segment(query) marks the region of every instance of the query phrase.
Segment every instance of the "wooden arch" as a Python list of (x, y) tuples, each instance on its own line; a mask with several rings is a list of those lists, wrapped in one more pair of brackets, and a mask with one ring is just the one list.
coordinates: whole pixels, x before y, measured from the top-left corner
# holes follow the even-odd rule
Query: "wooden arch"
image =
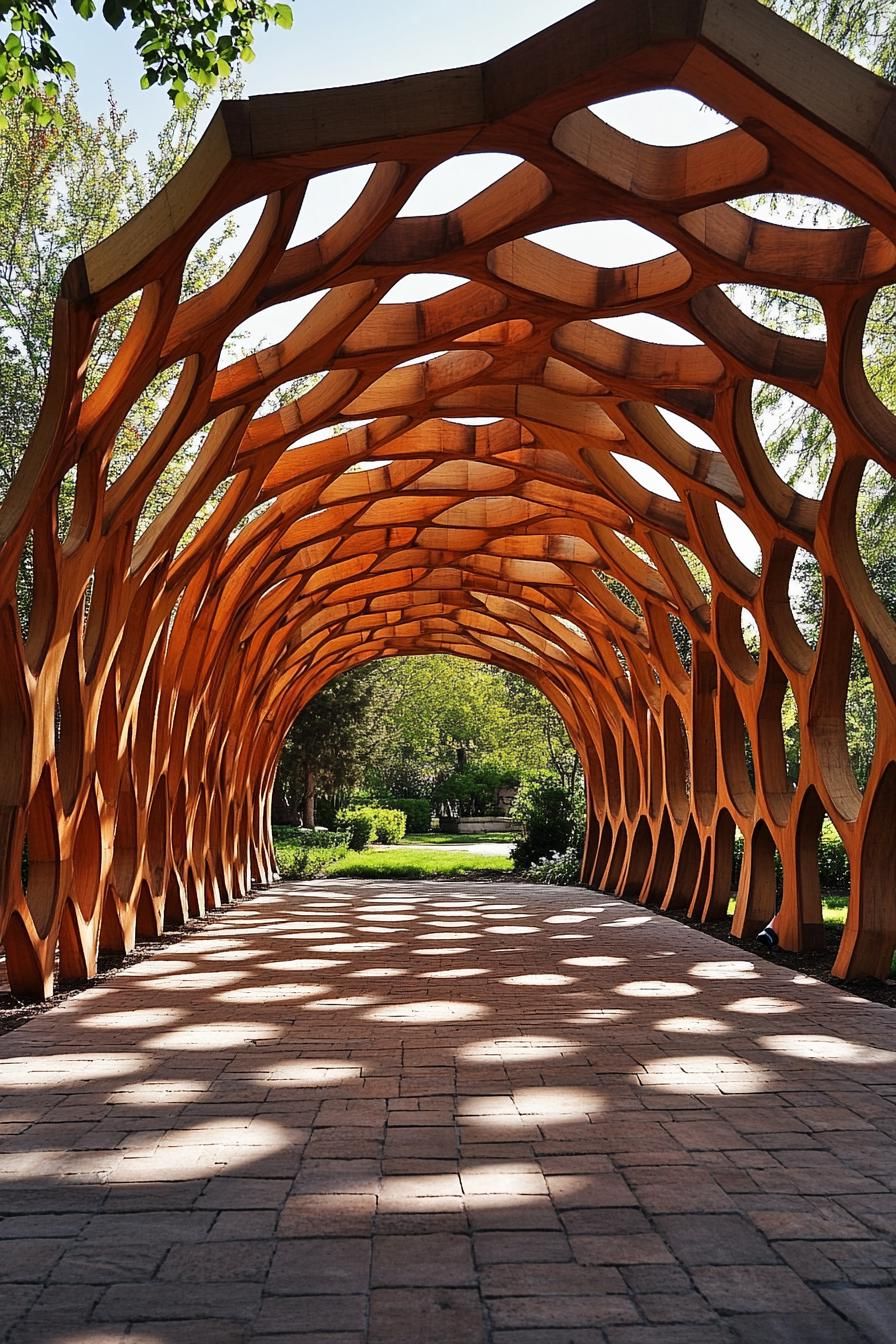
[[(875, 292), (896, 279), (896, 105), (892, 89), (748, 0), (603, 0), (481, 66), (359, 87), (225, 102), (187, 165), (137, 217), (69, 267), (57, 304), (50, 382), (37, 430), (0, 514), (0, 868), (3, 938), (12, 988), (31, 997), (51, 993), (54, 975), (90, 977), (99, 949), (122, 950), (273, 875), (268, 806), (278, 749), (291, 716), (336, 672), (365, 660), (410, 651), (445, 650), (520, 670), (562, 711), (586, 766), (590, 810), (583, 880), (706, 919), (727, 907), (736, 830), (746, 846), (733, 932), (755, 932), (774, 912), (776, 850), (783, 870), (783, 945), (807, 947), (821, 932), (816, 840), (825, 813), (844, 839), (853, 887), (836, 973), (885, 974), (896, 938), (891, 849), (896, 797), (895, 630), (863, 567), (856, 531), (856, 494), (867, 462), (894, 472), (896, 423), (868, 386), (860, 356), (865, 316)], [(820, 499), (800, 495), (775, 471), (755, 427), (750, 392), (756, 379), (778, 386), (830, 419), (837, 449)], [(588, 106), (659, 86), (687, 90), (725, 114), (735, 128), (702, 144), (662, 149), (626, 138)], [(528, 237), (559, 225), (624, 218), (664, 240), (666, 255), (620, 268), (582, 264)], [(517, 167), (443, 217), (401, 216), (414, 188), (446, 159), (488, 151), (517, 156)], [(225, 214), (256, 198), (265, 203), (253, 234), (224, 280), (182, 302), (183, 271), (193, 245)], [(754, 284), (811, 296), (823, 309), (826, 341), (779, 334), (750, 320), (720, 286)], [(843, 718), (854, 638), (865, 655), (878, 707), (878, 739), (864, 792), (850, 769)], [(318, 239), (291, 243), (310, 180), (361, 163), (375, 165), (355, 204)], [(779, 190), (837, 201), (864, 224), (821, 232), (757, 221), (730, 202)], [(114, 482), (108, 464), (132, 406), (161, 370), (179, 367), (175, 391), (155, 427)], [(230, 363), (221, 349), (234, 328), (265, 308), (321, 294), (280, 343)], [(803, 639), (787, 596), (796, 554), (814, 557), (826, 597), (818, 647)], [(92, 345), (105, 312), (139, 294), (128, 335), (95, 391), (83, 394)], [(592, 321), (637, 312), (669, 318), (700, 344), (659, 345), (633, 339)], [(200, 435), (189, 476), (150, 525), (140, 516), (150, 490), (176, 452)], [(391, 288), (407, 273), (453, 275), (464, 283), (424, 302), (389, 302)], [(798, 780), (786, 776), (780, 705), (791, 688), (802, 742)], [(761, 572), (748, 567), (726, 538), (720, 507), (747, 524), (762, 551)], [(56, 518), (60, 481), (76, 472), (74, 517), (63, 539)], [(34, 557), (29, 619), (16, 606), (24, 557)], [(635, 458), (666, 482), (656, 493), (627, 469)], [(743, 612), (761, 634), (758, 661), (743, 640)], [(271, 409), (278, 387), (323, 372)], [(186, 546), (180, 540), (203, 507), (209, 516)]]

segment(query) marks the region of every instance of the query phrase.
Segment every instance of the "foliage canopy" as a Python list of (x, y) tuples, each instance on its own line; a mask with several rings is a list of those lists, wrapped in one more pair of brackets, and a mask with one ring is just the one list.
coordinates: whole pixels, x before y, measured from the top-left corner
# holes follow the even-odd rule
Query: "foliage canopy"
[[(187, 85), (208, 89), (229, 75), (237, 62), (253, 60), (253, 31), (257, 26), (291, 28), (293, 12), (288, 4), (263, 0), (104, 0), (101, 11), (103, 20), (116, 30), (127, 20), (135, 31), (135, 47), (145, 67), (141, 82), (143, 89), (158, 84), (166, 88), (177, 110), (187, 109), (191, 100)], [(62, 124), (62, 111), (58, 103), (61, 89), (76, 77), (75, 65), (58, 51), (56, 44), (54, 0), (0, 0), (0, 21), (10, 29), (0, 40), (0, 103), (7, 104), (20, 100), (25, 111), (36, 118), (39, 125)], [(69, 0), (73, 13), (86, 21), (97, 15), (96, 0)], [(0, 110), (0, 130), (7, 122)]]

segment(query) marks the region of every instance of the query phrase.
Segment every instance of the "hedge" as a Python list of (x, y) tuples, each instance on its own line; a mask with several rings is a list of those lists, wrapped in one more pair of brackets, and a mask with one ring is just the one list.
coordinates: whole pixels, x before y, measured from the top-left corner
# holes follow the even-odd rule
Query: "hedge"
[(401, 840), (405, 834), (406, 820), (405, 814), (401, 810), (375, 806), (348, 807), (339, 812), (337, 819), (339, 826), (350, 833), (349, 845), (352, 850), (363, 850), (368, 843), (394, 844)]
[(364, 808), (355, 807), (343, 809), (337, 814), (337, 824), (349, 833), (349, 849), (356, 851), (362, 851), (371, 840), (374, 834), (374, 820), (372, 808)]
[(344, 829), (331, 831), (300, 827), (280, 826), (274, 826), (272, 830), (275, 845), (279, 842), (293, 845), (297, 847), (337, 848), (348, 843), (348, 834)]
[(394, 797), (375, 801), (374, 806), (401, 811), (406, 817), (406, 832), (413, 834), (425, 834), (430, 831), (432, 820), (432, 807), (429, 798)]
[(349, 844), (349, 833), (344, 830), (332, 832), (320, 831), (303, 828), (277, 827), (272, 831), (278, 868), (282, 879), (291, 880), (302, 878), (312, 878), (321, 874), (331, 865), (347, 855)]

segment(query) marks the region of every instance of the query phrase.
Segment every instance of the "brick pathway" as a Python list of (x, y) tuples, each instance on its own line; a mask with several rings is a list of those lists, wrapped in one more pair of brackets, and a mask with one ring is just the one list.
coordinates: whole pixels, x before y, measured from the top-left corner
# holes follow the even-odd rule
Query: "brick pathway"
[(658, 915), (584, 891), (478, 884), (326, 882), (280, 887), (0, 1040), (0, 1337), (13, 1343), (304, 1344), (667, 1344), (889, 1341), (896, 1335), (896, 1041), (890, 1012), (745, 955)]

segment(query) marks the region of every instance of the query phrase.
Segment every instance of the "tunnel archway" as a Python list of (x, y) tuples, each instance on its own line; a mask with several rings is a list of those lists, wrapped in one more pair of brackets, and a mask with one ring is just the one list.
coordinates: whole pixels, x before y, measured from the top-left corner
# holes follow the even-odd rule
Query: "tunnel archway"
[[(429, 649), (488, 659), (526, 674), (564, 714), (586, 771), (590, 810), (583, 879), (700, 914), (718, 906), (736, 825), (751, 855), (781, 854), (788, 934), (798, 945), (805, 906), (797, 897), (795, 829), (810, 791), (836, 827), (860, 875), (892, 797), (896, 628), (871, 586), (856, 543), (855, 493), (867, 462), (894, 471), (896, 422), (867, 386), (859, 348), (870, 297), (896, 277), (896, 177), (881, 127), (893, 113), (893, 90), (748, 0), (724, 6), (601, 0), (485, 65), (371, 86), (225, 102), (186, 166), (136, 218), (69, 267), (58, 299), (50, 384), (35, 435), (0, 514), (2, 917), (10, 980), (20, 994), (47, 994), (61, 937), (67, 964), (92, 974), (99, 945), (131, 947), (137, 931), (204, 910), (271, 876), (269, 800), (273, 763), (288, 720), (336, 672), (372, 657)], [(770, 382), (826, 416), (837, 434), (833, 464), (819, 500), (788, 486), (765, 451), (750, 402), (754, 381)], [(591, 108), (604, 99), (656, 87), (681, 88), (717, 108), (734, 126), (702, 143), (664, 149), (628, 139)], [(400, 214), (416, 187), (446, 159), (475, 152), (515, 155), (521, 163), (479, 195), (439, 217)], [(180, 300), (188, 253), (213, 222), (252, 199), (265, 202), (256, 229), (227, 275), (202, 294)], [(634, 220), (660, 244), (651, 258), (609, 267), (558, 252), (546, 231), (612, 219)], [(781, 334), (756, 323), (721, 285), (782, 287), (816, 299), (825, 313), (826, 341)], [(896, 942), (896, 903), (875, 891), (852, 910), (837, 973), (876, 972)], [(853, 639), (863, 652), (879, 711), (869, 780), (861, 790), (845, 752), (843, 722)], [(838, 202), (864, 224), (815, 232), (762, 221), (737, 206), (744, 197), (782, 189)], [(356, 202), (318, 238), (292, 243), (308, 183), (323, 173), (374, 163)], [(131, 405), (161, 369), (180, 369), (170, 403), (122, 475), (108, 479), (110, 453)], [(786, 590), (798, 548), (815, 558), (827, 598), (817, 649), (800, 636)], [(283, 340), (227, 363), (226, 337), (254, 314), (296, 301), (302, 312)], [(84, 396), (85, 371), (103, 313), (139, 294), (129, 334), (94, 392)], [(158, 473), (190, 441), (195, 462), (171, 502), (149, 523), (140, 514)], [(676, 345), (630, 337), (604, 323), (636, 312), (662, 318), (685, 334)], [(790, 688), (803, 751), (796, 781), (782, 770), (780, 706)], [(766, 916), (768, 882), (744, 881), (737, 928)], [(440, 276), (442, 292), (418, 301), (388, 301), (407, 274)], [(74, 521), (62, 540), (55, 507), (61, 479), (77, 473)], [(24, 555), (35, 557), (28, 629), (16, 609), (16, 578)], [(730, 513), (752, 534), (762, 567), (745, 564), (724, 524)], [(812, 104), (797, 102), (790, 73), (811, 70)], [(77, 856), (98, 853), (101, 857), (92, 900)], [(848, 91), (835, 106), (822, 102), (829, 87)], [(742, 632), (752, 621), (760, 640), (752, 652)]]

